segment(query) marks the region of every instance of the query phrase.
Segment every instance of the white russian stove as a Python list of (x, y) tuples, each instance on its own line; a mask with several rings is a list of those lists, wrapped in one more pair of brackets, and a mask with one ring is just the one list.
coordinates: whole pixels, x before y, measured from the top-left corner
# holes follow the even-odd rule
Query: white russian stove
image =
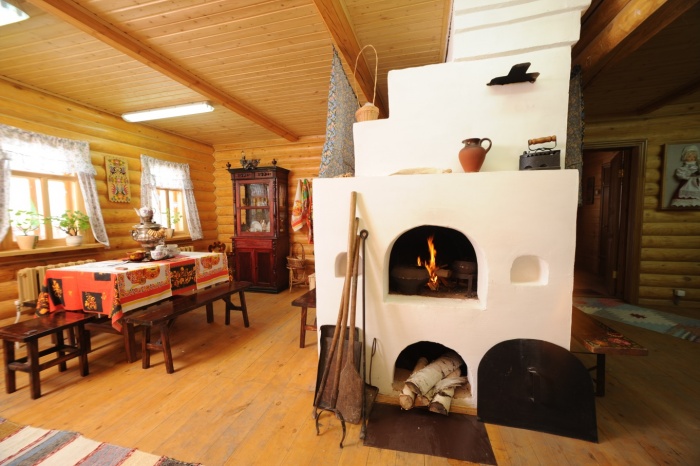
[[(368, 345), (376, 338), (377, 350), (372, 363), (372, 382), (383, 395), (397, 395), (392, 386), (397, 356), (408, 346), (421, 341), (436, 342), (457, 352), (465, 362), (472, 389), (466, 404), (475, 408), (478, 392), (477, 370), (484, 353), (501, 341), (522, 338), (543, 340), (569, 349), (570, 337), (578, 182), (577, 170), (518, 171), (519, 157), (526, 149), (528, 139), (556, 134), (563, 167), (565, 145), (571, 46), (578, 40), (580, 17), (590, 0), (476, 1), (455, 1), (449, 63), (389, 72), (389, 119), (354, 124), (356, 177), (314, 180), (314, 210), (318, 326), (336, 324), (344, 277), (343, 259), (347, 248), (348, 210), (351, 190), (358, 193), (357, 212), (361, 227), (369, 231), (366, 247), (366, 332)], [(438, 298), (389, 294), (389, 257), (394, 243), (404, 232), (426, 225), (450, 228), (462, 232), (473, 245), (478, 264), (477, 297), (472, 299)], [(457, 157), (464, 138), (488, 137), (494, 142), (480, 173), (463, 173)], [(487, 87), (493, 77), (506, 75), (514, 64), (531, 62), (529, 72), (541, 73), (536, 82)], [(453, 173), (389, 176), (397, 170), (422, 167), (451, 169)]]

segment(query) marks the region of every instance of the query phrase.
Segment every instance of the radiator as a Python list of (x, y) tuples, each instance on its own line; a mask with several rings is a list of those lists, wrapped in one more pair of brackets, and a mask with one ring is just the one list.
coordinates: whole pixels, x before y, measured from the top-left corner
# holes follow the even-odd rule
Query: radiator
[(30, 307), (34, 308), (42, 285), (44, 281), (45, 275), (47, 269), (58, 268), (82, 264), (86, 263), (95, 262), (94, 258), (89, 260), (61, 263), (20, 269), (17, 273), (18, 297), (17, 301), (15, 301), (17, 314), (15, 322), (18, 322), (21, 316), (21, 311), (23, 307)]

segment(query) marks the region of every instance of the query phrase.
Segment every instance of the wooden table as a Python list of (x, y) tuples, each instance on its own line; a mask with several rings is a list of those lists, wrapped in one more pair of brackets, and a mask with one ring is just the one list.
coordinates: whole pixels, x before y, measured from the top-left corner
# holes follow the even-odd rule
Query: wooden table
[(293, 301), (291, 305), (301, 307), (300, 345), (300, 349), (305, 347), (305, 336), (306, 330), (311, 330), (316, 331), (317, 327), (314, 319), (314, 324), (307, 324), (307, 315), (308, 307), (316, 309), (316, 290), (315, 287)]
[(48, 311), (53, 312), (60, 310), (81, 311), (109, 316), (115, 329), (121, 332), (121, 320), (124, 312), (139, 308), (179, 294), (183, 294), (229, 280), (227, 260), (225, 253), (209, 252), (183, 252), (176, 257), (164, 260), (144, 262), (131, 262), (123, 260), (115, 260), (96, 262), (47, 270), (45, 280), (48, 297)]

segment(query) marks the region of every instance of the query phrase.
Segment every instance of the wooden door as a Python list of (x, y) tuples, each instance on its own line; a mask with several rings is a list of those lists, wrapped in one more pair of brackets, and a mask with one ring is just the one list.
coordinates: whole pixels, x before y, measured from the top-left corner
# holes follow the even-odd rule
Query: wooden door
[(609, 181), (608, 192), (603, 214), (605, 228), (600, 231), (605, 235), (602, 242), (605, 249), (602, 254), (605, 259), (604, 265), (605, 269), (604, 274), (606, 290), (609, 295), (623, 299), (626, 268), (627, 211), (624, 207), (628, 202), (629, 189), (625, 183), (625, 151), (620, 151), (611, 161), (609, 171)]

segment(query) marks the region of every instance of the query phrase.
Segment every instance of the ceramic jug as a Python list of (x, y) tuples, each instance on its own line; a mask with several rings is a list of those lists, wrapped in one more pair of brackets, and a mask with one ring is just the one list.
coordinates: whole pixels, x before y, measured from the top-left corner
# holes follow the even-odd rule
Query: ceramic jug
[[(483, 164), (486, 155), (491, 147), (491, 140), (488, 138), (471, 138), (461, 141), (466, 145), (459, 151), (459, 160), (464, 172), (478, 172)], [(488, 147), (484, 148), (483, 144), (486, 140), (488, 143)]]

